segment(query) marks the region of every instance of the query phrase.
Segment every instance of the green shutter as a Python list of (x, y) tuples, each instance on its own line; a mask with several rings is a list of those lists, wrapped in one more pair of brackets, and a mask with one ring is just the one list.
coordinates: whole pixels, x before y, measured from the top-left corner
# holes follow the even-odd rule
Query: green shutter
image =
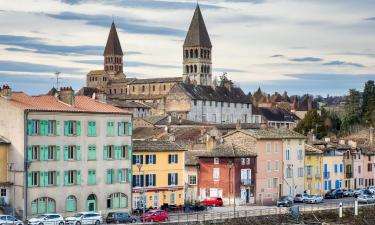
[(128, 159), (131, 160), (132, 158), (132, 146), (130, 145), (128, 145)]
[(76, 121), (76, 135), (79, 136), (81, 135), (81, 122), (80, 121)]
[(64, 160), (67, 161), (68, 159), (68, 146), (64, 146)]
[(60, 172), (58, 171), (56, 171), (56, 186), (60, 186), (61, 182), (60, 176)]
[(64, 185), (68, 185), (68, 171), (64, 171)]
[(127, 182), (130, 183), (132, 182), (132, 170), (131, 169), (127, 169)]
[(31, 204), (31, 214), (33, 215), (37, 214), (37, 205), (36, 201), (33, 201)]
[(76, 160), (80, 161), (81, 159), (81, 147), (80, 146), (76, 146)]
[(40, 198), (38, 204), (38, 213), (41, 214), (45, 213), (46, 211), (46, 203), (44, 199), (42, 198)]
[(80, 185), (81, 183), (81, 173), (78, 169), (78, 171), (76, 171), (76, 181), (77, 185)]
[(40, 121), (41, 127), (41, 135), (43, 136), (47, 136), (48, 134), (48, 120), (42, 120)]
[(28, 135), (32, 135), (33, 129), (33, 120), (28, 120), (27, 123), (27, 133)]
[(39, 146), (39, 160), (41, 161), (45, 161), (46, 160), (45, 157), (44, 146)]
[(40, 120), (39, 127), (40, 125), (39, 129), (40, 127), (40, 133), (38, 133), (42, 136), (45, 136), (45, 128), (44, 123), (45, 125), (44, 120)]
[(118, 135), (120, 136), (124, 136), (125, 135), (124, 132), (124, 122), (118, 122), (118, 132), (119, 130)]
[(32, 161), (32, 146), (27, 146), (27, 161)]
[(103, 159), (106, 160), (107, 160), (108, 152), (108, 146), (106, 145), (104, 145), (103, 152)]
[(120, 196), (121, 200), (121, 206), (119, 207), (123, 208), (126, 208), (127, 206), (127, 199), (125, 195), (123, 197), (122, 193)]
[(41, 146), (43, 150), (44, 157), (44, 161), (47, 161), (48, 159), (48, 146)]
[(119, 208), (119, 198), (118, 194), (114, 194), (113, 197), (113, 207), (115, 208)]
[(48, 184), (49, 180), (48, 172), (44, 172), (44, 178), (45, 186), (48, 186), (49, 182)]
[(48, 204), (47, 202), (48, 208), (47, 206), (48, 213), (54, 213), (55, 211), (55, 201), (50, 199), (48, 199)]
[(96, 160), (96, 146), (94, 145), (89, 145), (88, 148), (88, 160)]
[(60, 121), (56, 121), (56, 134), (57, 136), (61, 135), (61, 126)]
[(128, 124), (128, 135), (131, 136), (132, 136), (132, 131), (133, 131), (132, 127), (132, 123), (130, 121)]
[(32, 187), (32, 172), (28, 172), (27, 187)]
[(114, 184), (115, 182), (115, 174), (114, 169), (111, 169), (111, 184)]
[(60, 159), (60, 146), (56, 146), (56, 161), (59, 161)]
[(118, 183), (121, 183), (123, 179), (122, 180), (123, 176), (123, 170), (122, 169), (118, 169)]
[(92, 121), (92, 136), (96, 136), (96, 121)]
[(68, 136), (69, 130), (69, 121), (64, 121), (64, 136)]
[(121, 146), (114, 146), (115, 150), (115, 159), (117, 160), (121, 159)]
[(42, 187), (46, 186), (45, 183), (44, 173), (45, 172), (41, 171), (39, 173), (39, 186)]

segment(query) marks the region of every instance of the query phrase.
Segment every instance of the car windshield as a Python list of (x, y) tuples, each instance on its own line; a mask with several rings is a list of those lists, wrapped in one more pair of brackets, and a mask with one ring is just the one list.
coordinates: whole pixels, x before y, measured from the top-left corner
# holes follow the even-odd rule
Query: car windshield
[(45, 215), (40, 215), (35, 218), (40, 219), (41, 219), (47, 216)]
[(283, 196), (279, 199), (282, 200), (288, 200), (288, 196)]
[(109, 213), (107, 217), (113, 217), (114, 215), (114, 213)]
[(73, 217), (79, 218), (80, 217), (84, 214), (80, 213), (77, 213), (79, 214), (75, 214)]

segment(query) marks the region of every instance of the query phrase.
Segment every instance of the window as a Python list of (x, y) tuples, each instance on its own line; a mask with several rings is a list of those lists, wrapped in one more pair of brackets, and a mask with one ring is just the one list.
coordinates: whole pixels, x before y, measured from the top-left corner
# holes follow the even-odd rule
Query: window
[(67, 197), (66, 202), (66, 212), (76, 212), (77, 210), (77, 200), (75, 196), (71, 195)]
[(121, 145), (121, 159), (129, 159), (129, 152), (128, 152), (129, 150), (127, 145), (123, 145), (122, 147)]
[(68, 180), (67, 184), (70, 185), (75, 184), (75, 172), (77, 171), (68, 171)]
[(213, 180), (215, 181), (219, 181), (220, 175), (220, 168), (213, 168)]
[(251, 159), (250, 158), (246, 158), (246, 165), (250, 165), (251, 161)]
[(275, 171), (279, 171), (279, 161), (277, 160), (273, 163), (275, 163), (274, 169)]
[(271, 172), (272, 168), (271, 161), (269, 160), (268, 159), (266, 164), (267, 172)]
[(31, 160), (34, 161), (40, 160), (39, 159), (39, 152), (40, 146), (34, 146), (30, 147), (32, 148)]
[(344, 172), (343, 171), (343, 164), (340, 164), (340, 173)]
[(139, 164), (143, 164), (143, 155), (133, 155), (133, 165)]
[(168, 157), (168, 163), (171, 164), (177, 164), (178, 162), (178, 155), (176, 154), (169, 154)]
[(115, 159), (115, 146), (113, 145), (107, 145), (105, 146), (104, 147), (104, 159), (107, 160)]
[(197, 106), (197, 100), (194, 100), (194, 106)]
[(89, 137), (95, 137), (96, 135), (96, 121), (88, 121), (88, 128), (87, 132), (89, 133), (87, 133)]
[(293, 174), (293, 171), (291, 165), (288, 165), (287, 169), (286, 167), (286, 177), (288, 178), (292, 178)]
[(373, 163), (368, 163), (368, 171), (371, 172), (373, 167), (372, 164)]
[(132, 179), (133, 183), (133, 187), (143, 187), (144, 185), (144, 176), (142, 175), (133, 175), (133, 181)]
[(338, 165), (336, 164), (334, 164), (334, 172), (337, 173), (338, 171)]
[(115, 180), (114, 169), (107, 169), (106, 174), (106, 183), (109, 184), (114, 184)]
[(297, 159), (299, 160), (303, 160), (303, 151), (302, 150), (298, 150), (297, 155)]
[(49, 171), (47, 174), (47, 185), (50, 186), (55, 186), (56, 184), (56, 171)]
[(197, 177), (194, 175), (189, 175), (188, 178), (189, 185), (197, 185)]
[(48, 135), (56, 135), (56, 120), (49, 120), (48, 123)]
[(56, 146), (48, 146), (48, 150), (47, 159), (50, 160), (56, 160)]
[(36, 187), (34, 186), (39, 186), (39, 172), (32, 172), (28, 173), (31, 174), (31, 184), (29, 185)]
[(273, 188), (277, 188), (278, 186), (278, 178), (273, 178)]
[(145, 177), (146, 183), (146, 187), (151, 186), (156, 186), (156, 174), (146, 174)]
[(131, 128), (131, 127), (128, 122), (121, 121), (123, 122), (119, 122), (118, 125), (118, 135), (121, 136), (129, 135), (130, 131), (129, 133), (129, 128)]
[(175, 204), (175, 192), (171, 192), (170, 195), (170, 204), (173, 205)]
[(39, 135), (40, 131), (40, 120), (28, 120), (28, 134), (31, 135)]
[(271, 143), (268, 142), (266, 145), (266, 151), (267, 153), (271, 153)]
[[(44, 198), (39, 198), (32, 201), (31, 204), (31, 214), (33, 215), (38, 214), (51, 213), (55, 213), (56, 211), (56, 204), (54, 199), (48, 198), (46, 198), (42, 197)], [(51, 216), (53, 216), (52, 214)]]
[(298, 168), (298, 177), (303, 177), (304, 175), (304, 169), (302, 168)]
[[(107, 208), (110, 209), (127, 208), (128, 206), (128, 197), (123, 193), (115, 193), (110, 195), (109, 195), (107, 199)], [(122, 215), (122, 216), (126, 216), (124, 215)], [(121, 213), (120, 215), (121, 217)]]
[(94, 160), (96, 160), (96, 145), (89, 145), (88, 148), (88, 159), (89, 161)]
[(81, 183), (81, 174), (79, 170), (67, 170), (69, 171), (64, 171), (64, 184), (67, 185), (80, 185)]
[(128, 169), (119, 169), (118, 172), (118, 182), (121, 183), (126, 183), (130, 181), (130, 179), (131, 171)]
[(214, 164), (219, 164), (219, 158), (214, 158)]
[(0, 190), (0, 197), (6, 197), (7, 195), (7, 190), (3, 188)]
[(66, 159), (71, 160), (77, 159), (76, 158), (75, 154), (76, 152), (76, 146), (68, 146), (68, 158)]
[(113, 136), (115, 135), (115, 131), (114, 122), (112, 121), (107, 121), (107, 136)]
[(241, 158), (241, 165), (245, 165), (246, 161), (245, 158)]
[(146, 155), (146, 164), (156, 164), (156, 155), (154, 154), (152, 155)]
[(72, 120), (68, 121), (64, 121), (64, 132), (65, 136), (79, 136), (80, 134), (81, 127), (80, 125), (80, 121), (75, 121)]
[(286, 151), (286, 160), (290, 160), (290, 151), (288, 148)]
[(361, 171), (361, 166), (358, 166), (358, 172), (360, 175)]
[(168, 185), (178, 185), (178, 174), (176, 173), (169, 173), (168, 176)]
[(145, 86), (142, 86), (142, 92), (145, 92)]
[(163, 90), (166, 91), (166, 85), (163, 85)]
[(274, 143), (274, 152), (277, 153), (279, 152), (279, 147), (278, 143)]
[(95, 185), (96, 183), (96, 170), (90, 169), (92, 170), (88, 170), (88, 185)]

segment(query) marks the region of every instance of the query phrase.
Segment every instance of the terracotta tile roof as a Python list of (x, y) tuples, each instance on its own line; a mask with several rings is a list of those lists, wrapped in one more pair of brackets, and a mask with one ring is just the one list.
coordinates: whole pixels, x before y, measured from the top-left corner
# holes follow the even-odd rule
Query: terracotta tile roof
[(103, 70), (92, 70), (90, 71), (89, 71), (88, 75), (94, 76), (97, 75), (99, 75), (97, 76), (105, 74), (105, 71)]
[(111, 105), (99, 102), (91, 98), (84, 96), (75, 96), (75, 104), (72, 106), (59, 101), (59, 99), (53, 96), (30, 96), (22, 92), (12, 92), (12, 99), (6, 100), (11, 104), (22, 109), (34, 111), (49, 111), (72, 112), (77, 112), (100, 113), (110, 113), (131, 114), (128, 111), (115, 107)]
[(147, 140), (158, 139), (158, 138), (163, 136), (166, 133), (164, 128), (158, 127), (138, 127), (133, 130), (133, 139), (136, 140), (136, 139), (143, 140)]
[(318, 154), (322, 154), (323, 152), (323, 151), (311, 145), (305, 144), (305, 154), (309, 155)]
[(161, 140), (154, 141), (138, 140), (134, 140), (133, 143), (133, 151), (137, 152), (138, 151), (148, 151), (152, 152), (167, 151), (184, 151), (184, 149), (182, 147), (175, 143), (170, 141), (159, 141)]
[(199, 165), (198, 158), (199, 160), (199, 156), (204, 155), (210, 154), (205, 150), (190, 150), (186, 152), (185, 153), (185, 166), (195, 166)]
[(294, 131), (286, 129), (276, 129), (271, 127), (267, 127), (267, 128), (244, 130), (243, 129), (230, 132), (222, 137), (228, 136), (232, 134), (237, 132), (241, 132), (257, 139), (303, 139), (307, 138), (303, 135)]
[(198, 156), (199, 157), (256, 157), (257, 155), (256, 151), (255, 150), (255, 146), (250, 146), (245, 148), (245, 147), (233, 144), (234, 143), (225, 143), (217, 146), (213, 149), (214, 150), (204, 152), (203, 154)]
[(110, 100), (112, 101), (107, 101), (107, 103), (117, 107), (124, 108), (141, 108), (150, 109), (151, 107), (143, 103), (139, 102), (130, 102), (118, 100)]
[(145, 120), (157, 126), (174, 125), (204, 125), (204, 123), (197, 122), (189, 120), (183, 119), (179, 119), (176, 117), (171, 116), (170, 119), (170, 123), (169, 120), (168, 115), (164, 115), (160, 116), (153, 116), (145, 118)]

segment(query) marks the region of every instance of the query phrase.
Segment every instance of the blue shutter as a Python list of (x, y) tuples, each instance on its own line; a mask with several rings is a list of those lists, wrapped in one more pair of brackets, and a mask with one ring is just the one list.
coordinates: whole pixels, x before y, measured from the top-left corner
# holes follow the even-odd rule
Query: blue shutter
[(171, 155), (168, 155), (168, 162), (170, 165), (171, 161)]
[(334, 164), (334, 172), (337, 173), (338, 172), (338, 168), (337, 164)]
[(151, 185), (156, 186), (156, 174), (151, 175), (153, 176), (153, 184)]
[(149, 181), (150, 175), (147, 174), (146, 177), (146, 187), (147, 187), (151, 184), (149, 183), (150, 179)]
[(171, 174), (168, 174), (168, 185), (171, 185)]
[(343, 171), (343, 164), (340, 164), (340, 173), (344, 172)]
[[(146, 160), (145, 164), (149, 164), (149, 163), (150, 159), (149, 161), (150, 155), (146, 155)], [(146, 181), (147, 181), (147, 180), (146, 179)]]
[(176, 162), (174, 163), (178, 163), (178, 154), (174, 155), (176, 156), (176, 160), (175, 158)]
[(329, 190), (333, 189), (332, 188), (332, 182), (333, 181), (329, 180)]
[(156, 164), (156, 155), (153, 155), (153, 164)]
[(327, 190), (327, 181), (324, 181), (324, 190)]
[(140, 155), (140, 164), (143, 164), (143, 155)]
[(135, 175), (133, 175), (132, 178), (132, 186), (135, 187), (136, 186), (136, 182)]
[(134, 154), (132, 157), (132, 164), (135, 165), (136, 165), (136, 159)]
[(175, 185), (178, 185), (178, 173), (175, 173)]
[(141, 183), (140, 181), (141, 185), (139, 186), (144, 187), (144, 176), (142, 175), (140, 175), (141, 180), (140, 178)]

